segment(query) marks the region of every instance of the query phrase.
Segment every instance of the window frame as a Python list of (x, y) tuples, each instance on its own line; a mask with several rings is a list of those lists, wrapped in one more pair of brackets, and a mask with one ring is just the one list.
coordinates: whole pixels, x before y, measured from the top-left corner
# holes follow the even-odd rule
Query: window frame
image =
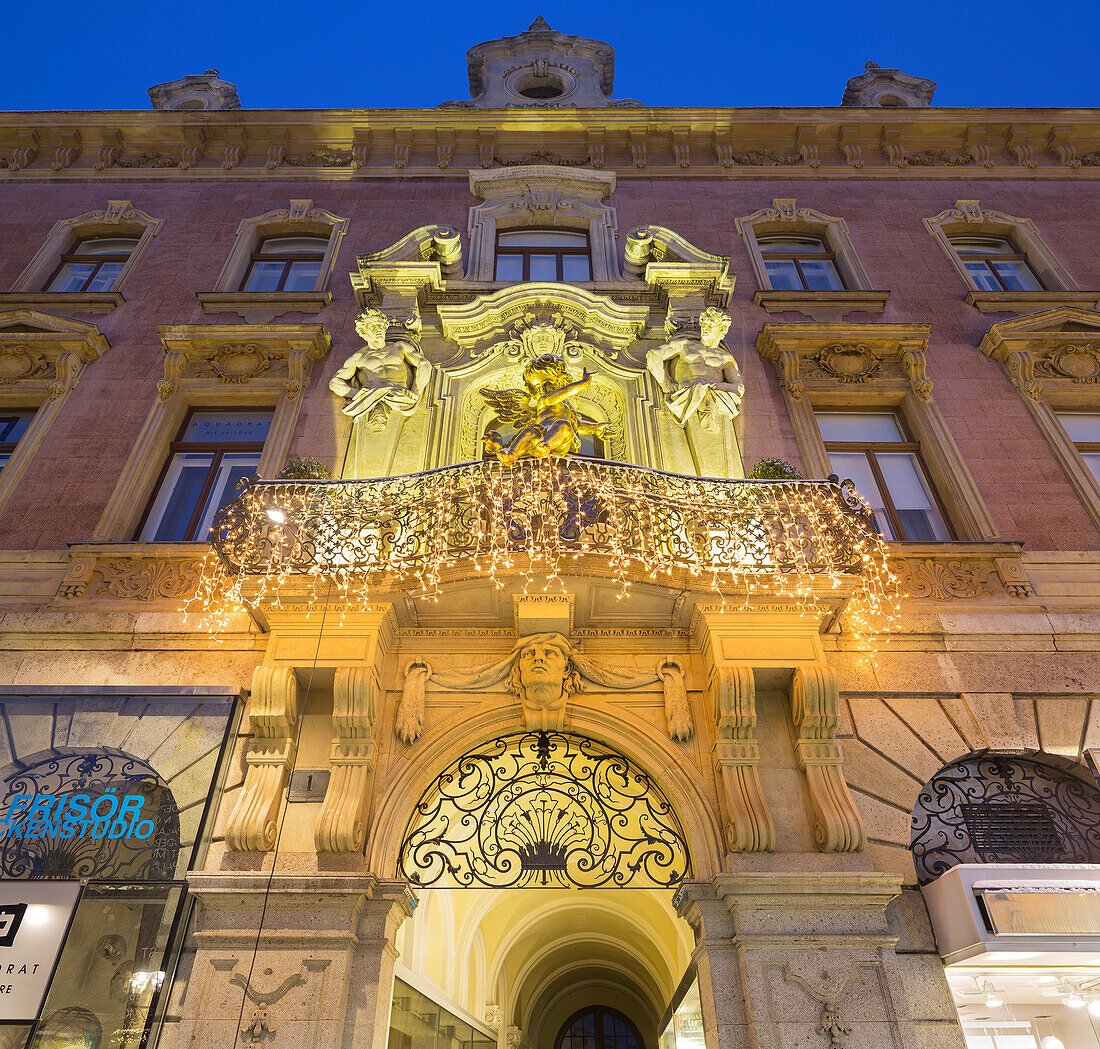
[[(193, 404), (188, 406), (183, 420), (168, 448), (161, 470), (152, 489), (136, 529), (136, 536), (141, 536), (149, 522), (150, 516), (161, 494), (162, 487), (178, 454), (213, 453), (213, 458), (185, 531), (185, 538), (177, 542), (206, 542), (207, 538), (196, 538), (194, 533), (200, 524), (222, 460), (227, 450), (232, 454), (250, 453), (262, 456), (267, 440), (256, 442), (186, 442), (184, 436), (195, 414), (206, 413), (229, 415), (267, 415), (269, 419), (269, 434), (277, 406), (234, 406)], [(158, 540), (138, 540), (152, 543)]]
[[(769, 260), (788, 261), (793, 262), (802, 285), (802, 289), (788, 289), (809, 292), (848, 291), (843, 275), (837, 264), (835, 252), (831, 251), (825, 238), (812, 234), (785, 234), (771, 233), (757, 239), (764, 261), (766, 273)], [(830, 262), (835, 277), (842, 287), (833, 289), (816, 289), (809, 287), (806, 275), (801, 264), (801, 259), (810, 259)], [(798, 239), (815, 240), (821, 247), (820, 252), (775, 252), (767, 250), (766, 246), (770, 241), (784, 239)]]
[(636, 1023), (619, 1010), (602, 1004), (584, 1006), (572, 1014), (563, 1022), (555, 1037), (554, 1049), (561, 1049), (564, 1038), (576, 1022), (589, 1014), (594, 1014), (596, 1018), (593, 1033), (593, 1041), (598, 1043), (599, 1049), (604, 1049), (604, 1038), (602, 1028), (603, 1015), (610, 1015), (624, 1024), (636, 1042), (636, 1049), (645, 1049), (646, 1043)]
[[(861, 405), (849, 407), (835, 406), (814, 408), (815, 421), (823, 414), (890, 414), (905, 440), (894, 442), (872, 441), (831, 441), (820, 435), (827, 456), (833, 451), (843, 453), (861, 453), (865, 455), (884, 504), (884, 509), (895, 536), (888, 541), (901, 542), (957, 542), (957, 536), (948, 513), (922, 455), (920, 441), (913, 438), (903, 411), (885, 406)], [(906, 453), (913, 456), (934, 506), (948, 535), (947, 540), (915, 540), (907, 537), (887, 482), (877, 461), (876, 452), (889, 453)]]
[(17, 450), (20, 443), (33, 422), (38, 409), (34, 406), (16, 406), (0, 405), (0, 424), (5, 418), (27, 416), (27, 426), (17, 440), (13, 441), (0, 440), (0, 456), (7, 456), (7, 460), (0, 464), (0, 475)]
[[(295, 294), (296, 292), (285, 293), (285, 284), (294, 263), (307, 261), (319, 263), (319, 272), (323, 266), (328, 246), (327, 242), (321, 250), (307, 253), (275, 252), (267, 253), (263, 252), (263, 245), (270, 240), (284, 239), (289, 235), (284, 233), (264, 235), (260, 238), (250, 256), (249, 264), (244, 270), (238, 290), (246, 294)], [(246, 287), (257, 262), (283, 262), (283, 268), (277, 287), (268, 291), (246, 291)], [(320, 235), (302, 234), (300, 236), (313, 236), (319, 241), (327, 239)]]
[[(494, 282), (510, 284), (531, 282), (530, 271), (531, 254), (555, 256), (557, 275), (555, 279), (557, 283), (580, 284), (592, 282), (593, 265), (590, 235), (588, 229), (557, 228), (547, 227), (515, 227), (496, 230), (493, 275)], [(571, 248), (563, 246), (517, 246), (513, 249), (506, 246), (505, 255), (514, 256), (519, 255), (522, 260), (522, 275), (519, 281), (504, 280), (496, 275), (501, 251), (500, 239), (502, 235), (511, 235), (517, 233), (551, 233), (583, 235), (585, 239), (584, 248)], [(567, 280), (563, 275), (564, 267), (563, 259), (566, 255), (577, 257), (584, 256), (588, 261), (588, 277), (582, 281)]]
[[(133, 237), (134, 243), (133, 249), (125, 255), (118, 253), (98, 253), (78, 254), (77, 249), (83, 244), (99, 240), (124, 239), (107, 235), (97, 234), (79, 238), (66, 253), (62, 253), (58, 264), (45, 282), (43, 291), (50, 294), (83, 294), (90, 293), (88, 287), (105, 263), (121, 262), (125, 269), (125, 264), (138, 248), (141, 237)], [(80, 289), (71, 289), (67, 292), (50, 291), (50, 287), (67, 264), (87, 264), (94, 261), (95, 267)], [(121, 275), (121, 269), (112, 282), (112, 287), (106, 291), (115, 291)]]
[[(985, 264), (986, 268), (1000, 286), (1000, 290), (1009, 294), (1020, 290), (1007, 287), (1002, 276), (992, 264), (992, 260), (1020, 263), (1039, 286), (1037, 289), (1027, 289), (1027, 291), (1046, 291), (1042, 281), (1029, 262), (1026, 253), (1020, 251), (1014, 241), (1008, 237), (985, 236), (969, 234), (964, 236), (957, 233), (949, 236), (952, 247), (969, 273), (967, 262), (979, 261)], [(976, 240), (981, 239), (998, 240), (1008, 245), (1013, 250), (1009, 252), (960, 252), (958, 242), (962, 239)]]

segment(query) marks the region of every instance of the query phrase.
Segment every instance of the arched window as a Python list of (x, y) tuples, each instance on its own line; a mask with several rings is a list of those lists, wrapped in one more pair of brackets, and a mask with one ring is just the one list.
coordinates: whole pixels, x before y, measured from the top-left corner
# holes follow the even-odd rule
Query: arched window
[(79, 241), (66, 253), (62, 254), (60, 262), (44, 289), (50, 292), (107, 292), (112, 291), (126, 263), (137, 248), (140, 238), (136, 237), (88, 237)]
[(622, 1012), (602, 1006), (595, 1006), (578, 1011), (565, 1022), (555, 1041), (555, 1049), (644, 1049), (644, 1042), (636, 1026)]
[(834, 254), (822, 237), (806, 235), (788, 236), (758, 237), (759, 248), (763, 256), (765, 268), (773, 290), (794, 290), (837, 291), (844, 290), (844, 283), (838, 271)]
[(1072, 761), (1050, 758), (1042, 761), (1013, 755), (987, 752), (966, 757), (943, 768), (922, 788), (912, 815), (911, 848), (919, 882), (926, 885), (954, 866), (964, 863), (1100, 863), (1100, 792), (1092, 782), (1075, 774)]

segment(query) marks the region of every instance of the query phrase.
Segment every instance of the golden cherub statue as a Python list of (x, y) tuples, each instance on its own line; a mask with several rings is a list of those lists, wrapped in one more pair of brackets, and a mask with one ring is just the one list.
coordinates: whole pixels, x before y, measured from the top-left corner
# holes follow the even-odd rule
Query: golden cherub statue
[(581, 435), (593, 435), (604, 439), (610, 434), (611, 425), (581, 419), (569, 400), (592, 383), (591, 375), (585, 370), (580, 380), (572, 381), (564, 360), (553, 354), (544, 354), (529, 361), (522, 374), (527, 390), (496, 390), (481, 388), (480, 393), (496, 411), (499, 421), (512, 424), (517, 432), (506, 448), (499, 431), (489, 430), (484, 437), (485, 449), (506, 465), (512, 465), (518, 458), (574, 454), (581, 449)]

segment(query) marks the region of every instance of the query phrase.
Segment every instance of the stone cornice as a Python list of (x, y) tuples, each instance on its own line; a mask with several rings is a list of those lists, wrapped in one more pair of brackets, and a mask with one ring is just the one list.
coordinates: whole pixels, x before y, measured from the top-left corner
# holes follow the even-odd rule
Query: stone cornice
[(1093, 109), (931, 109), (920, 110), (832, 108), (764, 109), (618, 109), (233, 111), (204, 113), (159, 111), (0, 113), (0, 179), (91, 178), (102, 180), (251, 177), (296, 179), (386, 175), (468, 178), (469, 168), (498, 169), (544, 163), (611, 169), (623, 176), (685, 173), (755, 178), (764, 173), (793, 177), (833, 176), (930, 178), (955, 177), (1100, 177), (1100, 111)]

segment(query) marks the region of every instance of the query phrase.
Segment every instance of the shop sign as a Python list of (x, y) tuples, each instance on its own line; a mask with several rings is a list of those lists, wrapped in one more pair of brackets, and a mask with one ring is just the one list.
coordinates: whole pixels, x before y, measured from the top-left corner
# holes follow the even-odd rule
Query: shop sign
[(44, 881), (6, 881), (0, 881), (0, 1022), (32, 1022), (39, 1016), (57, 959), (66, 936), (81, 890), (80, 882)]
[(94, 796), (88, 793), (77, 792), (60, 794), (15, 794), (9, 797), (0, 813), (0, 837), (33, 839), (46, 838), (56, 839), (89, 838), (97, 839), (148, 838), (155, 832), (153, 820), (142, 819), (142, 809), (145, 799), (142, 795), (118, 795), (112, 792)]

